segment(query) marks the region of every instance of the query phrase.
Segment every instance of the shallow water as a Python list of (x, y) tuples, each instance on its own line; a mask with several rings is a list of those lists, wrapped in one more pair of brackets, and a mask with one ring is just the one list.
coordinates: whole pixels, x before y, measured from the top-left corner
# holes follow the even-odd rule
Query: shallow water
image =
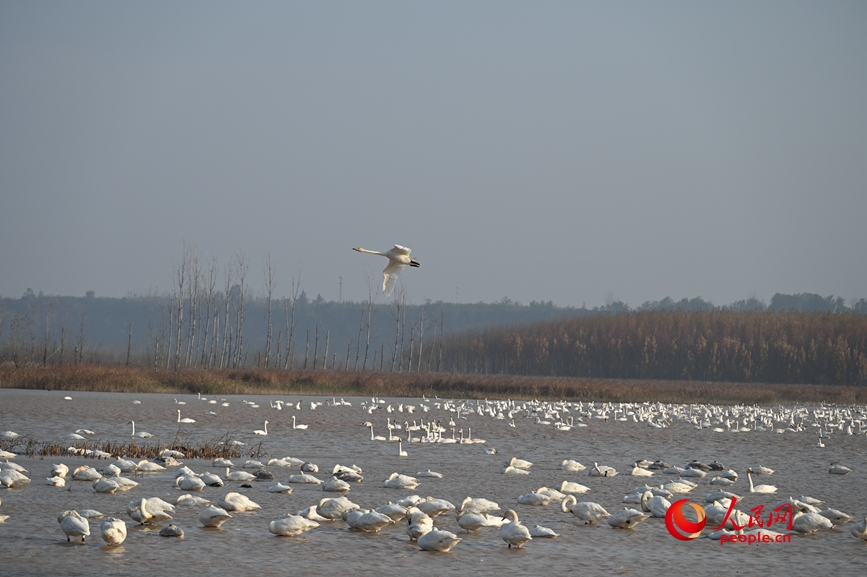
[[(525, 526), (544, 525), (561, 534), (557, 539), (533, 539), (522, 549), (507, 549), (495, 527), (466, 536), (449, 554), (424, 552), (408, 540), (403, 522), (386, 528), (378, 535), (350, 531), (344, 522), (329, 522), (297, 538), (274, 537), (268, 530), (269, 521), (339, 494), (323, 492), (319, 486), (295, 484), (291, 495), (267, 493), (268, 482), (254, 482), (248, 490), (233, 482), (221, 488), (206, 487), (199, 495), (214, 500), (233, 490), (247, 495), (263, 507), (253, 513), (236, 513), (218, 530), (202, 528), (196, 518), (199, 508), (177, 507), (173, 521), (187, 533), (183, 540), (158, 537), (160, 528), (136, 526), (125, 513), (129, 501), (156, 495), (173, 504), (181, 492), (171, 486), (175, 471), (135, 478), (142, 485), (125, 494), (96, 494), (89, 483), (66, 480), (71, 490), (45, 485), (52, 464), (105, 466), (108, 462), (76, 457), (34, 459), (20, 456), (12, 459), (29, 470), (32, 483), (19, 490), (0, 489), (0, 514), (10, 516), (0, 527), (0, 575), (134, 575), (155, 571), (189, 575), (234, 574), (281, 575), (320, 572), (478, 574), (657, 575), (697, 571), (705, 575), (766, 575), (865, 574), (867, 543), (851, 536), (848, 527), (807, 536), (794, 535), (790, 543), (724, 545), (702, 538), (686, 542), (671, 537), (661, 519), (649, 519), (630, 530), (616, 530), (605, 524), (575, 526), (556, 504), (542, 507), (517, 504), (517, 496), (544, 486), (558, 488), (563, 480), (576, 481), (592, 489), (577, 500), (597, 501), (613, 513), (622, 507), (622, 497), (638, 485), (663, 483), (673, 478), (658, 471), (651, 479), (626, 475), (635, 459), (664, 460), (682, 467), (690, 460), (718, 461), (742, 474), (731, 491), (744, 496), (738, 508), (746, 511), (761, 503), (768, 509), (786, 496), (809, 495), (860, 520), (867, 516), (867, 436), (836, 434), (820, 450), (812, 430), (800, 433), (714, 433), (677, 420), (669, 428), (655, 429), (641, 423), (584, 419), (589, 426), (562, 432), (519, 417), (513, 429), (504, 421), (471, 413), (457, 422), (485, 444), (403, 443), (410, 457), (397, 457), (397, 443), (372, 441), (365, 420), (373, 421), (377, 434), (387, 435), (386, 421), (440, 420), (446, 422), (455, 415), (430, 406), (430, 413), (365, 412), (359, 398), (346, 398), (353, 406), (320, 406), (310, 411), (309, 402), (331, 400), (320, 397), (281, 397), (288, 402), (304, 401), (300, 411), (286, 405), (281, 412), (268, 407), (273, 397), (226, 397), (227, 408), (184, 395), (176, 405), (172, 395), (141, 395), (0, 389), (0, 432), (8, 430), (51, 442), (81, 427), (97, 432), (93, 439), (129, 442), (131, 422), (156, 436), (149, 443), (170, 442), (178, 435), (200, 444), (230, 434), (252, 445), (263, 442), (262, 460), (288, 455), (319, 464), (321, 479), (336, 463), (361, 466), (366, 481), (354, 485), (346, 497), (370, 509), (411, 494), (443, 498), (457, 505), (466, 496), (485, 497), (517, 512)], [(90, 508), (128, 521), (129, 534), (122, 546), (106, 547), (99, 536), (99, 520), (90, 520), (91, 535), (85, 543), (67, 543), (56, 519), (60, 511)], [(383, 488), (382, 481), (393, 471), (411, 475), (427, 469), (443, 473), (443, 479), (422, 478), (413, 492)], [(567, 457), (590, 467), (594, 462), (615, 467), (622, 473), (614, 478), (594, 478), (583, 472), (563, 472), (556, 466)], [(747, 466), (765, 465), (777, 471), (755, 481), (779, 486), (777, 495), (748, 495)], [(534, 462), (528, 476), (502, 475), (503, 464), (512, 455)], [(711, 473), (687, 496), (700, 503), (711, 490)], [(226, 473), (203, 460), (184, 460), (193, 471)], [(828, 475), (828, 464), (839, 460), (854, 470), (849, 476)], [(436, 527), (460, 533), (453, 514), (436, 518)], [(270, 466), (280, 482), (300, 470)], [(422, 399), (385, 399), (390, 402), (422, 405)], [(252, 435), (268, 419), (268, 437)], [(177, 409), (197, 423), (178, 424)], [(309, 429), (292, 430), (292, 414)], [(251, 408), (241, 400), (256, 401), (261, 407)]]

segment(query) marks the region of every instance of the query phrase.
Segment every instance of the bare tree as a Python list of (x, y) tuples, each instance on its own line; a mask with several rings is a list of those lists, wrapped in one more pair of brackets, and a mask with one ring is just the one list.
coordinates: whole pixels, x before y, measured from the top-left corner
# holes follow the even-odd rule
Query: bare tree
[(242, 253), (236, 254), (236, 262), (238, 273), (239, 284), (238, 299), (238, 305), (236, 311), (236, 325), (235, 329), (237, 335), (235, 360), (233, 367), (242, 367), (245, 359), (243, 350), (244, 305), (246, 293), (246, 279), (249, 269), (249, 261)]
[(176, 329), (176, 337), (174, 357), (172, 363), (175, 370), (179, 368), (183, 324), (186, 293), (186, 287), (187, 275), (186, 271), (188, 255), (185, 243), (182, 242), (180, 263), (175, 263), (174, 270), (174, 278), (175, 282), (174, 287), (175, 293), (173, 298), (176, 300), (177, 311), (175, 320), (177, 324)]
[[(378, 285), (374, 281), (373, 277), (370, 271), (368, 271), (366, 276), (368, 287), (367, 318), (366, 325), (365, 352), (362, 371), (366, 371), (366, 366), (369, 353), (370, 343), (370, 334), (374, 311), (373, 308), (373, 302), (375, 296), (379, 290)], [(375, 358), (372, 364), (372, 370), (375, 366)]]
[[(394, 299), (394, 307), (392, 313), (395, 320), (395, 339), (392, 353), (391, 370), (394, 373), (396, 365), (400, 371), (402, 361), (402, 351), (400, 350), (403, 330), (402, 329), (402, 318), (406, 302), (406, 291), (402, 286), (397, 289)], [(398, 362), (399, 356), (401, 363)]]
[(219, 368), (226, 368), (229, 364), (228, 356), (230, 351), (230, 327), (231, 289), (235, 274), (234, 269), (234, 262), (231, 259), (225, 270), (225, 289), (223, 297), (225, 306), (224, 309), (224, 321), (222, 330), (223, 336), (223, 341), (220, 355)]
[(216, 305), (217, 259), (216, 255), (212, 254), (212, 258), (209, 264), (208, 273), (206, 284), (207, 294), (206, 301), (205, 324), (201, 347), (200, 364), (208, 367), (213, 366), (213, 356), (216, 349), (216, 341), (218, 321), (218, 313)]
[(267, 329), (265, 355), (265, 367), (269, 368), (270, 364), (271, 346), (273, 330), (272, 325), (272, 298), (276, 285), (276, 280), (270, 257), (270, 251), (265, 256), (265, 286), (267, 298)]
[(188, 256), (190, 263), (188, 269), (188, 293), (189, 313), (190, 313), (187, 342), (187, 348), (185, 358), (185, 366), (190, 366), (193, 362), (193, 354), (196, 349), (197, 329), (197, 321), (200, 315), (200, 307), (202, 276), (200, 261), (200, 253), (198, 245), (194, 245)]
[(418, 358), (416, 372), (421, 372), (422, 356), (423, 350), (424, 328), (424, 324), (426, 309), (426, 304), (422, 307), (419, 325), (419, 337)]
[(295, 319), (296, 307), (300, 292), (301, 282), (300, 284), (301, 274), (299, 270), (297, 283), (294, 275), (291, 279), (291, 308), (284, 298), (284, 308), (286, 319), (286, 329), (287, 335), (286, 352), (284, 368), (290, 369), (294, 367), (294, 359), (293, 340), (295, 325)]

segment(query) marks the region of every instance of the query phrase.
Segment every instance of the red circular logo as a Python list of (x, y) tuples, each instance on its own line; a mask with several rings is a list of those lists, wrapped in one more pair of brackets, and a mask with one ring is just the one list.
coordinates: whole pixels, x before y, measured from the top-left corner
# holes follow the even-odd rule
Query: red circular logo
[[(707, 521), (704, 509), (694, 503), (689, 502), (689, 499), (682, 499), (672, 504), (667, 511), (665, 519), (666, 526), (670, 534), (678, 539), (687, 541), (694, 539), (699, 536)], [(695, 512), (697, 517), (697, 521), (691, 521), (684, 516), (683, 509), (684, 505), (689, 505)]]

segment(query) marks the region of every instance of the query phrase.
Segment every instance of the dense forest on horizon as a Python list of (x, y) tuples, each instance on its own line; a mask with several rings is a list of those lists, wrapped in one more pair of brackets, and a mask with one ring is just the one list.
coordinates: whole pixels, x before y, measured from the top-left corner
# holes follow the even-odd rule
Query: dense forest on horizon
[(123, 298), (46, 296), (29, 291), (19, 298), (0, 298), (0, 364), (124, 363), (165, 368), (185, 367), (368, 370), (403, 372), (443, 371), (466, 373), (785, 383), (867, 384), (867, 302), (863, 299), (846, 305), (842, 298), (812, 294), (774, 295), (769, 304), (751, 298), (719, 307), (700, 299), (648, 301), (635, 310), (620, 301), (593, 308), (558, 307), (549, 301), (522, 305), (505, 297), (497, 303), (460, 304), (437, 302), (410, 304), (401, 290), (390, 303), (325, 301), (320, 297), (311, 300), (297, 285), (291, 297), (251, 296), (249, 289), (234, 284), (223, 291), (182, 288), (173, 295), (130, 296)]

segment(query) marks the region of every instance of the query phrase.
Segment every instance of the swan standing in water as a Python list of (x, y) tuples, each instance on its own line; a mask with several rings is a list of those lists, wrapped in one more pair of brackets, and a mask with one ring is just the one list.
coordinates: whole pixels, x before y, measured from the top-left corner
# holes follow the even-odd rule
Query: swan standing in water
[(591, 502), (582, 502), (578, 503), (574, 495), (568, 495), (560, 504), (562, 513), (570, 513), (587, 524), (593, 523), (599, 520), (606, 519), (611, 516), (601, 505)]
[(402, 449), (402, 442), (399, 438), (398, 441), (399, 447), (398, 452), (398, 456), (401, 457), (407, 457), (409, 456), (407, 452), (406, 451)]
[(380, 255), (389, 259), (389, 263), (383, 271), (383, 295), (387, 297), (391, 295), (399, 275), (405, 266), (420, 267), (419, 263), (410, 257), (411, 249), (400, 245), (394, 245), (393, 248), (385, 252), (372, 251), (358, 247), (352, 249), (358, 252)]
[(108, 545), (119, 545), (127, 538), (127, 530), (126, 523), (118, 518), (111, 517), (104, 520), (100, 525), (101, 537)]
[(269, 425), (269, 421), (266, 420), (264, 423), (264, 429), (262, 430), (254, 430), (253, 433), (257, 435), (261, 435), (266, 436), (268, 435), (267, 426), (268, 423)]
[(59, 518), (61, 530), (67, 535), (68, 543), (72, 537), (81, 537), (81, 541), (85, 542), (85, 537), (90, 535), (89, 523), (86, 518), (82, 517), (77, 511), (72, 510), (63, 512)]
[(294, 414), (292, 417), (292, 424), (293, 422), (292, 428), (295, 429), (304, 430), (308, 428), (308, 424), (296, 424), (296, 418)]
[(507, 509), (502, 517), (509, 520), (500, 527), (500, 537), (507, 543), (510, 549), (513, 545), (521, 549), (523, 544), (532, 539), (529, 529), (520, 523), (517, 513), (513, 510)]

